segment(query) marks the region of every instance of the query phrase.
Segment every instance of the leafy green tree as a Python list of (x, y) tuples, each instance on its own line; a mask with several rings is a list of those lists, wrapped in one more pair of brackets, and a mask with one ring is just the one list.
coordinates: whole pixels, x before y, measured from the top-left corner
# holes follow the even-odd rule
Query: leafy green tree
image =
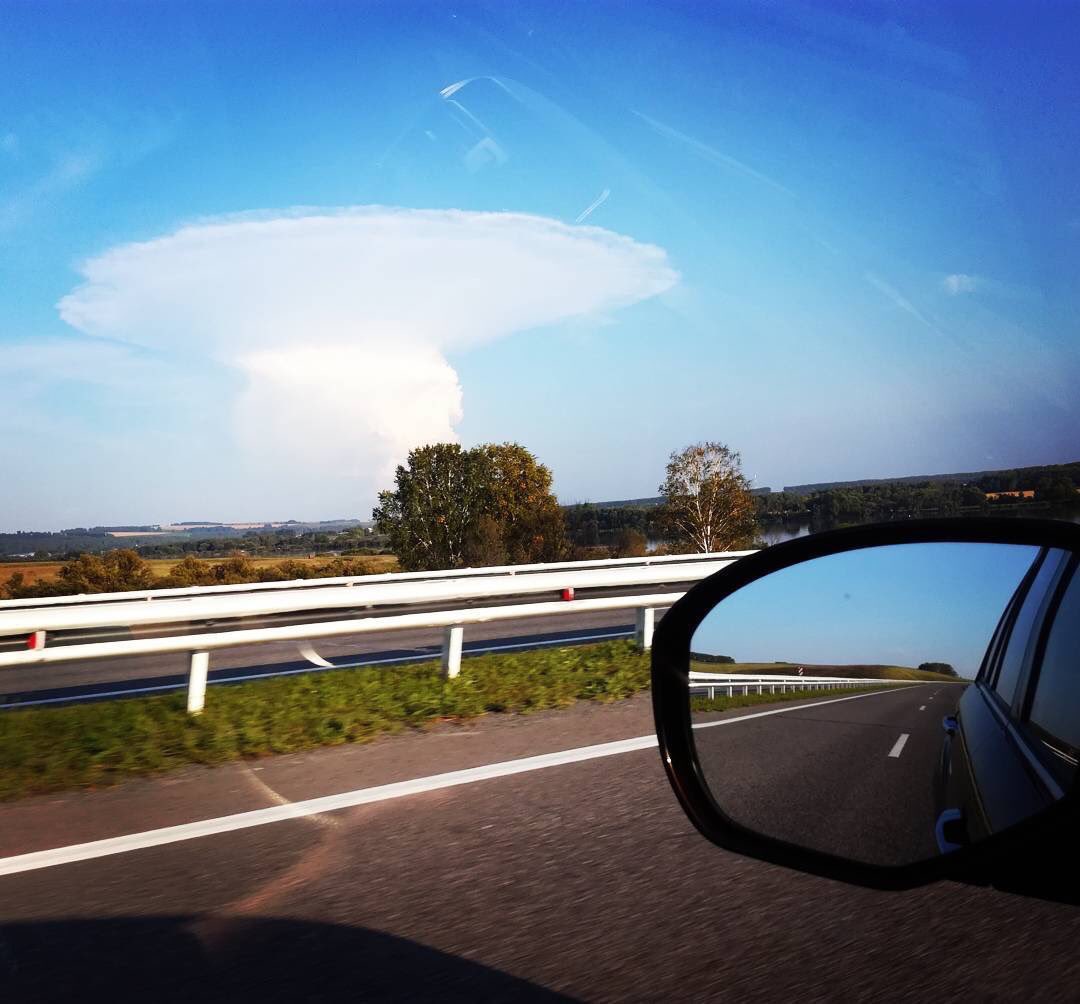
[(658, 490), (664, 498), (660, 517), (667, 537), (676, 546), (695, 552), (711, 552), (747, 547), (756, 535), (755, 506), (748, 481), (742, 473), (740, 454), (720, 442), (702, 442), (672, 453), (666, 469), (666, 475)]
[(508, 563), (515, 564), (554, 561), (563, 556), (566, 546), (565, 524), (562, 510), (552, 491), (552, 473), (529, 450), (515, 443), (481, 445), (475, 449), (485, 458), (489, 494), (485, 512), (495, 519), (502, 528), (502, 538)]
[(481, 515), (467, 540), (464, 559), (467, 566), (473, 567), (496, 566), (506, 565), (508, 561), (505, 543), (505, 529), (497, 519), (488, 515)]
[(959, 675), (952, 665), (944, 662), (924, 662), (917, 667), (919, 671), (932, 672), (955, 677)]
[(465, 451), (457, 444), (442, 443), (420, 447), (411, 451), (405, 465), (398, 465), (395, 474), (395, 489), (381, 492), (373, 514), (378, 530), (389, 537), (391, 547), (404, 570), (429, 570), (462, 567), (467, 543), (480, 516), (490, 513), (490, 462), (486, 454), (476, 450)]
[(214, 584), (241, 584), (259, 581), (259, 573), (258, 566), (248, 557), (240, 552), (235, 552), (224, 561), (213, 565)]
[(437, 444), (414, 449), (405, 464), (396, 469), (394, 490), (381, 492), (373, 514), (379, 532), (387, 535), (402, 567), (408, 571), (461, 567), (466, 564), (523, 563), (550, 561), (562, 556), (566, 545), (562, 511), (551, 491), (551, 472), (526, 449), (514, 443), (480, 445), (468, 451), (455, 444)]

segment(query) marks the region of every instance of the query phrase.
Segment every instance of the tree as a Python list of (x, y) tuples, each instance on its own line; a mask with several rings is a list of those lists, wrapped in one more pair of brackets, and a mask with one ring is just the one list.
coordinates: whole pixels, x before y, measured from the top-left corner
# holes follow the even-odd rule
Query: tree
[(389, 535), (391, 547), (405, 570), (425, 570), (460, 567), (466, 564), (525, 563), (555, 560), (565, 552), (565, 531), (561, 509), (551, 491), (552, 473), (525, 448), (515, 443), (481, 445), (467, 451), (455, 444), (436, 444), (415, 449), (395, 474), (395, 490), (381, 492), (373, 514), (379, 532)]
[(102, 555), (84, 553), (61, 567), (58, 576), (64, 591), (69, 594), (113, 592), (148, 589), (154, 586), (154, 578), (150, 565), (133, 549), (118, 549), (106, 552)]
[(740, 454), (719, 442), (702, 442), (672, 453), (666, 469), (666, 476), (658, 491), (665, 498), (661, 511), (661, 524), (668, 539), (678, 546), (697, 552), (713, 552), (748, 546), (753, 541), (756, 531), (755, 507), (748, 480), (742, 475)]
[(622, 530), (617, 534), (614, 549), (614, 556), (622, 558), (627, 557), (644, 557), (647, 553), (647, 540), (644, 534), (637, 530), (628, 528)]
[(381, 491), (373, 515), (379, 532), (389, 535), (391, 547), (404, 570), (429, 570), (461, 567), (464, 563), (465, 548), (480, 516), (490, 513), (490, 463), (486, 453), (476, 450), (464, 451), (459, 445), (443, 443), (416, 448), (409, 453), (406, 465), (398, 465), (395, 474), (395, 490)]
[(924, 662), (917, 667), (919, 671), (936, 673), (954, 677), (959, 676), (955, 669), (951, 664), (943, 662)]
[(508, 563), (517, 564), (553, 561), (563, 556), (566, 546), (565, 524), (561, 507), (551, 490), (553, 474), (529, 450), (516, 443), (486, 444), (476, 448), (486, 458), (489, 496), (485, 510), (502, 527), (502, 539)]
[(505, 530), (502, 524), (492, 516), (481, 515), (467, 540), (464, 557), (465, 563), (471, 567), (500, 566), (508, 563), (506, 547), (504, 541)]
[(164, 579), (159, 583), (163, 587), (183, 587), (211, 585), (217, 582), (212, 567), (207, 562), (188, 555), (175, 565)]

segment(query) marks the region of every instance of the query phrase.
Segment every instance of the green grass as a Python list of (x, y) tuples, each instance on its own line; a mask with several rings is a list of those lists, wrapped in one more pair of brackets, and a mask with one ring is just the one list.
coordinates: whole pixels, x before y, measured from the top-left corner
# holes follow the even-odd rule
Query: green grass
[(624, 698), (649, 687), (649, 658), (628, 641), (480, 656), (465, 660), (459, 678), (443, 681), (435, 661), (395, 667), (330, 671), (209, 688), (204, 712), (198, 718), (186, 715), (186, 694), (49, 708), (0, 711), (0, 801), (70, 788), (111, 784), (128, 777), (156, 773), (191, 764), (216, 764), (239, 758), (293, 752), (318, 746), (365, 742), (383, 734), (425, 727), (440, 719), (466, 719), (492, 712), (520, 713), (567, 706), (578, 700), (610, 701)]
[(690, 668), (695, 671), (718, 673), (752, 673), (786, 675), (796, 675), (800, 664), (806, 676), (833, 676), (869, 679), (922, 680), (929, 682), (963, 682), (956, 677), (896, 665), (842, 664), (830, 665), (784, 662), (723, 664), (693, 661)]
[(817, 699), (825, 699), (859, 693), (863, 693), (883, 689), (875, 686), (856, 686), (829, 690), (812, 689), (774, 693), (734, 695), (730, 697), (723, 695), (711, 699), (707, 697), (692, 697), (690, 710), (698, 712), (724, 711), (736, 708), (794, 700)]

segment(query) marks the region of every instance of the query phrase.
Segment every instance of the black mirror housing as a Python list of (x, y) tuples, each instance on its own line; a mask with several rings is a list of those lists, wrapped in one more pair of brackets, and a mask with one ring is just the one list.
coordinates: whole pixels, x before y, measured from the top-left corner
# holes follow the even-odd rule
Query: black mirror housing
[(938, 820), (940, 857), (892, 865), (867, 862), (843, 853), (802, 846), (739, 822), (714, 795), (699, 757), (689, 698), (694, 633), (717, 605), (761, 578), (817, 559), (865, 549), (907, 544), (1011, 544), (1063, 551), (1069, 571), (1080, 581), (1080, 526), (1060, 521), (992, 518), (957, 518), (929, 520), (908, 520), (849, 528), (797, 538), (744, 557), (695, 586), (667, 612), (656, 628), (652, 651), (652, 698), (660, 752), (667, 776), (683, 809), (699, 831), (716, 845), (743, 855), (809, 873), (877, 889), (907, 889), (948, 877), (980, 882), (980, 877), (1030, 851), (1034, 841), (1075, 823), (1078, 816), (1078, 786), (1069, 779), (1060, 782), (1055, 802), (1036, 814), (974, 843), (958, 843), (960, 830), (950, 815)]

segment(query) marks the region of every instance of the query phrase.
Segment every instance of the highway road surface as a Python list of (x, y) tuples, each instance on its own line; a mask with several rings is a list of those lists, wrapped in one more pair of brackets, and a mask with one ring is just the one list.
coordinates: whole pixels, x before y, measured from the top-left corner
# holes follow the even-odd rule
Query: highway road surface
[[(63, 703), (127, 696), (147, 695), (187, 687), (188, 659), (187, 654), (135, 656), (117, 659), (0, 668), (0, 707)], [(427, 628), (297, 642), (277, 642), (213, 651), (210, 661), (209, 683), (234, 682), (277, 675), (312, 672), (324, 669), (303, 655), (306, 650), (335, 665), (385, 665), (440, 657), (443, 629)], [(467, 626), (463, 650), (465, 655), (628, 637), (633, 633), (633, 611), (607, 611), (590, 614), (571, 614)]]
[[(157, 1001), (529, 1000), (556, 1001), (1070, 999), (1080, 985), (1075, 906), (950, 882), (900, 894), (859, 889), (739, 858), (703, 841), (676, 806), (656, 754), (648, 697), (610, 704), (587, 703), (531, 716), (496, 716), (352, 746), (171, 774), (110, 789), (36, 798), (0, 806), (0, 994), (6, 1002), (91, 999)], [(761, 706), (730, 712), (710, 731), (749, 735)], [(827, 706), (824, 699), (789, 704), (779, 720)], [(899, 694), (881, 693), (848, 703), (905, 702)], [(912, 732), (904, 756), (925, 739)]]
[(711, 726), (710, 719), (725, 721), (725, 715), (697, 714), (696, 744), (704, 775), (725, 812), (736, 821), (758, 831), (812, 849), (836, 853), (873, 864), (902, 865), (936, 856), (934, 784), (942, 747), (942, 717), (953, 713), (965, 688), (963, 684), (939, 683), (897, 687), (888, 694), (820, 702), (798, 710), (747, 718), (738, 729)]

